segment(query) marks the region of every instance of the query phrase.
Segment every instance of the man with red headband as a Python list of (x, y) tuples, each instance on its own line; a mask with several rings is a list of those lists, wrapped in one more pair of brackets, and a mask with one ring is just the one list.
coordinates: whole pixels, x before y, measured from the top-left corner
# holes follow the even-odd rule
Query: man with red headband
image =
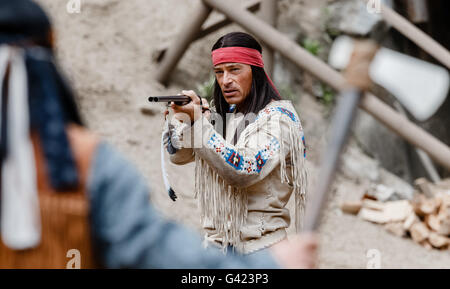
[(205, 244), (214, 244), (224, 249), (231, 247), (244, 254), (250, 254), (269, 247), (287, 238), (286, 230), (290, 224), (290, 211), (285, 207), (292, 193), (295, 195), (297, 230), (301, 227), (307, 187), (307, 177), (305, 165), (305, 146), (303, 132), (299, 117), (290, 101), (283, 100), (272, 82), (265, 72), (261, 46), (253, 37), (245, 33), (235, 32), (221, 37), (212, 48), (212, 60), (216, 77), (214, 93), (214, 106), (212, 114), (208, 112), (201, 113), (199, 97), (192, 91), (182, 91), (193, 100), (189, 104), (181, 106), (170, 104), (176, 116), (169, 129), (171, 138), (167, 145), (172, 163), (184, 164), (193, 160), (196, 164), (195, 188), (201, 212), (203, 226), (206, 232)]

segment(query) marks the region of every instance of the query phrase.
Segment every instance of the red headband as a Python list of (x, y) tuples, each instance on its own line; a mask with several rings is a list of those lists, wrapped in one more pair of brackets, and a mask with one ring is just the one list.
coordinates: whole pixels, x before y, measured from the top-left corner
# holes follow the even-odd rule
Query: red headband
[(264, 64), (261, 53), (255, 49), (243, 47), (226, 47), (220, 48), (212, 51), (212, 61), (214, 66), (223, 63), (233, 62), (234, 63), (241, 63), (255, 66), (263, 68)]
[[(250, 48), (242, 47), (223, 47), (225, 48), (220, 48), (212, 51), (212, 61), (214, 66), (219, 64), (226, 63), (239, 63), (246, 64), (258, 67), (264, 68), (264, 64), (263, 59), (261, 54), (258, 50)], [(274, 89), (276, 93), (280, 96), (278, 91), (270, 78), (266, 73), (269, 82)]]

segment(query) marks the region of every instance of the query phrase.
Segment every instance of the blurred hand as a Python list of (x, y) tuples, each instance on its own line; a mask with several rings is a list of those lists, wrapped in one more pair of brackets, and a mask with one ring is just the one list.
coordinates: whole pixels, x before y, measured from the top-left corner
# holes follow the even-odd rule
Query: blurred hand
[(313, 234), (302, 234), (291, 237), (289, 240), (284, 240), (274, 245), (270, 249), (272, 254), (282, 267), (288, 269), (312, 269), (316, 268), (317, 264), (317, 250), (318, 244), (316, 236)]
[[(187, 91), (183, 90), (181, 95), (185, 95), (191, 98), (191, 102), (185, 105), (177, 105), (172, 102), (170, 106), (175, 114), (175, 118), (183, 122), (187, 120), (186, 118), (189, 117), (190, 121), (194, 121), (198, 119), (202, 116), (202, 108), (209, 109), (209, 105), (207, 100), (203, 98), (202, 101), (203, 107), (200, 102), (201, 100), (199, 96), (197, 96), (195, 92), (191, 90)], [(204, 115), (209, 118), (210, 114), (207, 110)]]

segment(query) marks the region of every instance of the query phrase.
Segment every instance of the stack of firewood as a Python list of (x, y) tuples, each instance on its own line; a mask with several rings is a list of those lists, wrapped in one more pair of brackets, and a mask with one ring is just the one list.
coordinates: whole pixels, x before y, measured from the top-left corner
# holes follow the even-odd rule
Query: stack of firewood
[(450, 178), (438, 183), (431, 183), (422, 178), (415, 181), (415, 185), (416, 191), (412, 200), (405, 200), (382, 202), (378, 200), (371, 194), (365, 194), (361, 201), (351, 202), (344, 202), (341, 206), (342, 211), (349, 213), (358, 215), (362, 219), (385, 226), (386, 230), (400, 237), (409, 237), (417, 243), (429, 249), (435, 248), (443, 250), (450, 249)]

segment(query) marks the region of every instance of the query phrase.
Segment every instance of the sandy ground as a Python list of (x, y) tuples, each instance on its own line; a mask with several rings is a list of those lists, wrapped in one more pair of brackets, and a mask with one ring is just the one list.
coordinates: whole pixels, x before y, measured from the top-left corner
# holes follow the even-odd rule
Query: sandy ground
[[(157, 66), (152, 61), (152, 54), (162, 45), (171, 41), (195, 8), (197, 1), (167, 0), (162, 1), (152, 0), (81, 0), (81, 14), (69, 14), (66, 10), (67, 0), (39, 0), (51, 16), (55, 26), (58, 60), (75, 88), (83, 117), (90, 128), (112, 144), (138, 167), (150, 185), (152, 202), (166, 217), (180, 222), (196, 230), (200, 230), (196, 201), (192, 198), (193, 186), (193, 165), (177, 166), (169, 165), (170, 179), (179, 196), (178, 202), (171, 202), (164, 189), (160, 169), (160, 137), (163, 121), (161, 115), (163, 107), (151, 105), (145, 100), (150, 95), (177, 93), (182, 89), (196, 89), (196, 85), (206, 80), (211, 73), (209, 54), (210, 47), (219, 36), (227, 32), (242, 29), (232, 25), (193, 44), (182, 59), (173, 75), (173, 82), (167, 89), (153, 80)], [(450, 268), (450, 253), (426, 250), (409, 240), (400, 239), (389, 234), (380, 227), (341, 213), (337, 206), (343, 199), (357, 199), (363, 194), (374, 171), (366, 167), (358, 177), (344, 172), (339, 174), (333, 190), (333, 194), (320, 229), (320, 268), (364, 268), (374, 259), (366, 255), (369, 249), (378, 249), (382, 268)], [(309, 165), (311, 169), (311, 188), (316, 181), (316, 168), (320, 155), (320, 148), (326, 141), (325, 134), (329, 125), (323, 114), (323, 108), (308, 94), (299, 94), (297, 108), (301, 116), (309, 143)], [(304, 31), (314, 31), (318, 13), (317, 5), (324, 1), (304, 1), (282, 0), (280, 4), (282, 19), (278, 24), (292, 31), (297, 25), (303, 25)], [(139, 112), (142, 106), (153, 110), (153, 116)]]

